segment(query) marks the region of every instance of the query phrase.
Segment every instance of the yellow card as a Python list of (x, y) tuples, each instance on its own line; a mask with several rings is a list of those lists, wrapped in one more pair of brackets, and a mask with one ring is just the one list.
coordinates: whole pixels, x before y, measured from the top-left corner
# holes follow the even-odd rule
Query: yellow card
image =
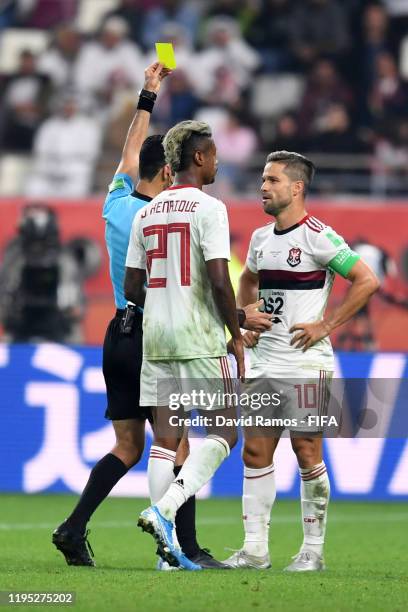
[(176, 69), (176, 62), (174, 50), (172, 43), (163, 43), (157, 42), (155, 44), (158, 60), (161, 63), (168, 69)]

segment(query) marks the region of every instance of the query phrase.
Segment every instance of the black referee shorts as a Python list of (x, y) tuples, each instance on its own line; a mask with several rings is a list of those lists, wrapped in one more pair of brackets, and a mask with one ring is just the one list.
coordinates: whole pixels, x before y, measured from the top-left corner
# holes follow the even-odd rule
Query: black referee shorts
[(134, 326), (131, 334), (125, 335), (120, 332), (120, 324), (124, 311), (118, 308), (115, 316), (110, 322), (106, 332), (103, 348), (103, 371), (107, 392), (107, 408), (104, 417), (111, 420), (138, 419), (152, 421), (151, 411), (146, 407), (139, 407), (140, 379), (143, 352), (142, 347), (142, 314), (137, 313)]

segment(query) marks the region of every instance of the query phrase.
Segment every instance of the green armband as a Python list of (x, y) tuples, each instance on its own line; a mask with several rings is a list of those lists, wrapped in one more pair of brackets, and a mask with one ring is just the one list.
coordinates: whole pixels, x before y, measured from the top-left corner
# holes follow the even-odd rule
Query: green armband
[(348, 274), (354, 265), (361, 257), (351, 249), (347, 247), (338, 252), (336, 256), (328, 263), (328, 267), (332, 270), (340, 275), (345, 278)]

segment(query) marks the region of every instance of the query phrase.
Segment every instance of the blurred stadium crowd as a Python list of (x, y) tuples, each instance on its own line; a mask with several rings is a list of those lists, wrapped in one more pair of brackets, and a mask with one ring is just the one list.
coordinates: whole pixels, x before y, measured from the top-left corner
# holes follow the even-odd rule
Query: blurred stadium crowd
[(0, 16), (0, 172), (0, 195), (55, 196), (78, 197), (105, 191), (119, 156), (136, 104), (145, 66), (155, 58), (154, 42), (174, 42), (178, 68), (163, 88), (153, 115), (152, 132), (163, 132), (179, 120), (195, 117), (209, 122), (214, 130), (220, 166), (216, 190), (223, 195), (252, 193), (259, 188), (259, 172), (267, 151), (274, 149), (298, 150), (311, 156), (320, 168), (314, 188), (319, 193), (349, 192), (378, 195), (403, 195), (408, 194), (408, 1), (402, 0), (210, 0), (3, 0)]

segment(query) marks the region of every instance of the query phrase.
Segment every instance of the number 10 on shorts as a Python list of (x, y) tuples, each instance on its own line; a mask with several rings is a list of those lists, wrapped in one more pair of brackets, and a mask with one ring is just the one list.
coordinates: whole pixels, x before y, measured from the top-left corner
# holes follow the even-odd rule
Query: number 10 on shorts
[(310, 409), (314, 409), (318, 407), (318, 400), (317, 383), (306, 383), (304, 384), (299, 384), (293, 385), (297, 392), (298, 408)]

